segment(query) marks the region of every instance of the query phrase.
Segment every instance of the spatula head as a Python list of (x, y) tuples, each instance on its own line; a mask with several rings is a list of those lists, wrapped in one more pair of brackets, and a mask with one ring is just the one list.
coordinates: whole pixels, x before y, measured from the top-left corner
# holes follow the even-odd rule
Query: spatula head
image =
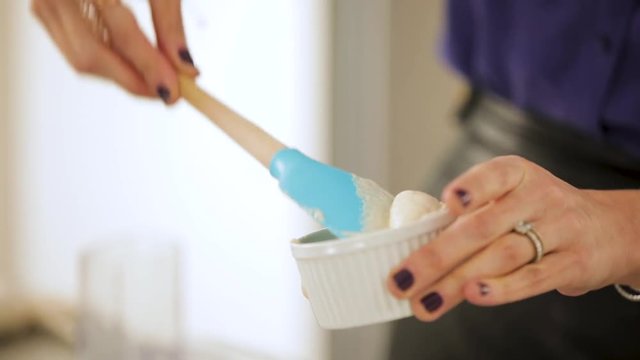
[(281, 190), (308, 212), (316, 221), (325, 226), (338, 237), (345, 237), (353, 234), (372, 231), (388, 227), (389, 211), (393, 199), (392, 195), (370, 180), (358, 177), (348, 172), (312, 159), (295, 149), (287, 148), (276, 153), (270, 164), (270, 173), (278, 180)]

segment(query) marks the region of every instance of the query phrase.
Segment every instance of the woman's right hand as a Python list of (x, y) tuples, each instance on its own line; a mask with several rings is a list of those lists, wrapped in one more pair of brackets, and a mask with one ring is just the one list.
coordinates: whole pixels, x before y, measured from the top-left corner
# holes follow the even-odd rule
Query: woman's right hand
[(90, 2), (99, 10), (100, 17), (109, 36), (109, 42), (102, 41), (94, 29), (94, 23), (85, 18), (80, 4), (90, 0), (32, 0), (32, 11), (37, 16), (70, 64), (80, 73), (96, 75), (113, 81), (133, 94), (150, 97), (158, 97), (168, 104), (172, 104), (179, 98), (178, 73), (193, 77), (199, 75), (187, 48), (182, 21), (180, 0), (149, 0), (152, 11), (154, 25), (157, 41), (157, 47), (151, 44), (139, 27), (133, 14), (125, 5), (116, 0), (94, 0)]

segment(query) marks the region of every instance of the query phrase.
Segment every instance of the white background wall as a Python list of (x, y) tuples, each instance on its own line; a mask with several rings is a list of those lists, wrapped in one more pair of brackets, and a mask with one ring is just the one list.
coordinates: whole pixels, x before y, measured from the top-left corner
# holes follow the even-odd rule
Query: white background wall
[[(7, 144), (8, 136), (7, 110), (8, 98), (6, 95), (8, 91), (8, 65), (6, 56), (0, 56), (0, 298), (6, 290), (8, 286), (8, 273), (10, 269), (9, 261), (10, 257), (9, 255), (7, 219), (8, 194), (7, 183), (7, 170), (8, 148)], [(6, 48), (8, 45), (8, 31), (10, 27), (9, 19), (7, 17), (7, 5), (5, 1), (0, 4), (0, 48)]]
[[(11, 257), (8, 238), (9, 234), (7, 213), (8, 203), (8, 176), (7, 172), (8, 168), (8, 144), (7, 146), (8, 134), (7, 109), (8, 99), (6, 95), (8, 91), (8, 65), (6, 56), (1, 56), (0, 59), (0, 297), (4, 296), (4, 293), (8, 291), (9, 286), (10, 272), (12, 267), (9, 262)], [(6, 15), (8, 6), (5, 1), (0, 4), (0, 47), (5, 49), (8, 45), (8, 31), (10, 27), (10, 22)]]
[(458, 102), (462, 100), (465, 93), (463, 84), (448, 68), (442, 56), (441, 45), (441, 36), (444, 24), (446, 1), (403, 0), (399, 1), (390, 1), (391, 24), (390, 37), (390, 104), (389, 146), (390, 150), (389, 185), (392, 191), (397, 192), (408, 189), (423, 189), (427, 180), (439, 167), (439, 162), (456, 137), (458, 130), (454, 115)]
[[(268, 172), (184, 103), (169, 109), (159, 102), (134, 99), (108, 83), (78, 76), (70, 69), (28, 10), (28, 0), (15, 2), (6, 14), (13, 19), (10, 46), (2, 51), (10, 63), (8, 84), (12, 94), (8, 118), (13, 127), (14, 195), (10, 211), (15, 214), (14, 249), (18, 282), (26, 292), (72, 298), (76, 291), (76, 261), (78, 253), (90, 242), (121, 238), (133, 234), (181, 239), (185, 252), (183, 308), (187, 333), (192, 340), (222, 341), (281, 358), (324, 358), (324, 334), (319, 330), (300, 291), (298, 274), (288, 248), (288, 240), (316, 228), (306, 215), (281, 194)], [(323, 161), (329, 157), (327, 124), (328, 4), (320, 0), (236, 0), (188, 0), (184, 2), (186, 27), (192, 53), (202, 72), (201, 85), (287, 143)], [(130, 1), (146, 28), (151, 29), (145, 1)]]
[[(456, 135), (456, 127), (452, 117), (456, 97), (460, 95), (462, 86), (448, 72), (439, 54), (439, 44), (445, 1), (405, 0), (336, 0), (334, 40), (334, 106), (333, 133), (334, 159), (338, 165), (375, 180), (395, 193), (408, 189), (423, 189), (427, 179), (438, 167), (438, 162)], [(388, 323), (358, 328), (331, 332), (331, 358), (335, 360), (386, 360), (389, 330)]]
[[(391, 0), (336, 0), (334, 14), (335, 18), (334, 27), (333, 81), (334, 117), (332, 132), (333, 136), (334, 159), (337, 165), (364, 177), (372, 179), (385, 188), (389, 188), (391, 153), (389, 131), (393, 125), (390, 120), (390, 63), (392, 55), (390, 51), (391, 27)], [(331, 359), (340, 360), (368, 360), (385, 359), (387, 340), (387, 327), (383, 324), (331, 332)]]
[[(300, 294), (297, 275), (286, 245), (287, 239), (305, 233), (313, 226), (299, 210), (280, 195), (264, 170), (184, 104), (168, 110), (161, 103), (135, 100), (106, 83), (76, 76), (66, 65), (44, 33), (27, 12), (27, 0), (0, 2), (0, 27), (11, 27), (10, 43), (0, 63), (11, 77), (0, 82), (0, 117), (4, 98), (9, 105), (10, 163), (1, 163), (0, 171), (11, 170), (12, 199), (10, 214), (16, 220), (13, 235), (21, 286), (30, 291), (74, 296), (75, 289), (75, 255), (90, 241), (117, 238), (132, 232), (183, 238), (187, 251), (185, 315), (188, 333), (195, 339), (225, 341), (285, 358), (384, 359), (386, 326), (334, 332), (331, 355)], [(184, 0), (185, 16), (192, 54), (203, 72), (202, 85), (279, 137), (318, 158), (327, 159), (386, 185), (394, 192), (420, 187), (455, 134), (449, 114), (458, 88), (437, 58), (437, 38), (441, 22), (442, 1), (286, 0), (258, 1)], [(145, 0), (129, 0), (140, 14), (144, 15)], [(330, 30), (331, 16), (341, 16)], [(332, 62), (328, 60), (332, 46), (336, 52)], [(334, 45), (326, 35), (333, 32)]]

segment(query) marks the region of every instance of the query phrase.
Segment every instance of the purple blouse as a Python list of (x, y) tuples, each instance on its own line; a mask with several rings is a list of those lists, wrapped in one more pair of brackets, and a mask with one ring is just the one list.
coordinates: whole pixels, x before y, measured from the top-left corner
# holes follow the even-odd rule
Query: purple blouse
[(541, 113), (589, 134), (602, 141), (611, 143), (640, 155), (640, 0), (448, 0), (448, 22), (445, 39), (445, 54), (450, 64), (474, 85), (486, 89), (512, 101), (519, 107)]

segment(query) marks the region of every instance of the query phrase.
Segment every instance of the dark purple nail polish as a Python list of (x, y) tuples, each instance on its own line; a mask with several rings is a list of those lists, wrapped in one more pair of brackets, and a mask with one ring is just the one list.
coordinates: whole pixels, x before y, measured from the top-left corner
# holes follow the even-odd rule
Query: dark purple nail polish
[(185, 48), (182, 48), (178, 50), (179, 57), (183, 62), (188, 64), (192, 66), (194, 66), (194, 62), (189, 51)]
[(458, 189), (454, 191), (456, 195), (460, 200), (463, 206), (466, 207), (470, 204), (471, 200), (471, 198), (469, 194), (466, 190), (462, 189)]
[(485, 296), (489, 294), (490, 292), (490, 288), (487, 284), (480, 282), (478, 284), (479, 291), (481, 296)]
[(159, 85), (156, 90), (159, 97), (166, 103), (168, 103), (171, 95), (169, 89), (163, 85)]
[(425, 309), (429, 312), (434, 312), (439, 309), (443, 302), (441, 295), (436, 292), (433, 292), (428, 294), (421, 299), (421, 302)]
[(414, 282), (414, 278), (412, 273), (406, 269), (403, 269), (399, 271), (393, 276), (394, 281), (396, 285), (400, 290), (405, 291), (409, 289), (413, 284)]

